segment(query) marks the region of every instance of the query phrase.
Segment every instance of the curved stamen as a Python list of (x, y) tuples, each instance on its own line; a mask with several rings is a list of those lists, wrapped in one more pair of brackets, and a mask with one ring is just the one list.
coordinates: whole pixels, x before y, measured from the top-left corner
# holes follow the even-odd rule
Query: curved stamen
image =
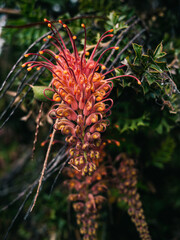
[(82, 69), (82, 63), (84, 56), (85, 58), (86, 48), (86, 40), (87, 38), (86, 33), (86, 29), (85, 24), (81, 24), (81, 27), (83, 27), (85, 36), (84, 45), (83, 53), (81, 57), (81, 71)]
[(74, 72), (72, 68), (70, 67), (67, 68), (70, 70), (71, 74), (73, 77), (77, 85), (77, 80)]
[(64, 68), (61, 63), (58, 59), (59, 58), (56, 56), (59, 56), (55, 54), (52, 50), (48, 49), (44, 49), (41, 51), (39, 51), (43, 53), (41, 54), (45, 53), (49, 54), (58, 64), (63, 70)]
[(140, 86), (141, 84), (141, 83), (139, 79), (132, 75), (119, 75), (121, 76), (117, 76), (107, 79), (107, 81), (119, 78), (130, 77), (135, 79)]
[[(48, 36), (49, 39), (53, 39), (57, 41), (59, 45), (59, 46), (55, 43), (50, 41), (50, 43), (54, 45), (59, 51), (60, 53), (62, 51), (66, 59), (67, 57), (67, 56), (63, 48), (57, 38), (54, 37), (50, 35), (48, 35)], [(59, 47), (60, 47), (60, 48), (59, 49)]]
[(29, 65), (29, 67), (30, 67), (34, 66), (30, 64), (42, 64), (43, 66), (46, 65), (51, 67), (53, 65), (49, 63), (44, 61), (30, 61), (25, 63), (21, 66), (24, 67), (27, 65)]
[(74, 39), (75, 39), (72, 34), (71, 30), (69, 28), (66, 24), (62, 24), (64, 23), (60, 20), (59, 21), (66, 30), (69, 36), (71, 43), (71, 44), (73, 48), (74, 53), (76, 61), (77, 63), (77, 57), (78, 53)]
[(118, 50), (120, 48), (118, 47), (111, 47), (103, 51), (96, 62), (95, 66), (92, 73), (91, 82), (93, 78), (93, 77), (99, 62), (103, 56), (106, 52), (112, 49)]
[(96, 46), (93, 51), (90, 57), (90, 60), (92, 60), (98, 47), (100, 43), (104, 38), (105, 35), (110, 32), (113, 32), (113, 29), (109, 29), (111, 30), (106, 31), (100, 38), (97, 44), (96, 45)]
[[(65, 44), (59, 32), (53, 23), (46, 19), (43, 20), (46, 22), (48, 22), (48, 27), (50, 27), (50, 28), (54, 34), (54, 35), (58, 34), (59, 38), (60, 38), (60, 40), (62, 43), (65, 49), (67, 49)], [(58, 39), (57, 40), (59, 44), (60, 46), (61, 44)], [(53, 30), (52, 25), (56, 31), (56, 32)]]
[(86, 49), (86, 40), (87, 38), (86, 33), (86, 29), (85, 24), (81, 24), (81, 27), (83, 27), (85, 36), (84, 47), (84, 51), (83, 51), (85, 55)]
[(69, 64), (67, 59), (62, 55), (56, 55), (64, 59), (64, 60), (66, 64), (68, 68), (69, 66)]
[[(33, 55), (41, 57), (47, 61), (50, 65), (54, 65), (55, 66), (52, 62), (41, 54), (35, 53), (30, 53), (26, 54), (23, 56), (27, 57), (31, 55)], [(40, 52), (41, 52), (41, 51), (40, 50)]]
[(116, 70), (117, 69), (127, 66), (124, 64), (122, 65), (121, 65), (112, 69), (109, 71), (103, 74), (102, 76), (104, 76)]
[[(33, 68), (37, 66), (44, 67), (46, 68), (56, 76), (61, 80), (61, 78), (55, 73), (53, 69), (50, 68), (50, 67), (43, 64), (39, 64), (41, 63), (33, 65), (27, 69), (29, 71)], [(61, 84), (63, 84), (62, 81)], [(51, 84), (52, 84), (52, 83), (51, 82)]]
[(45, 93), (45, 91), (48, 91), (55, 92), (51, 89), (46, 88), (46, 89), (43, 90), (43, 93), (45, 97), (49, 100), (53, 102), (56, 102), (54, 100), (49, 98)]

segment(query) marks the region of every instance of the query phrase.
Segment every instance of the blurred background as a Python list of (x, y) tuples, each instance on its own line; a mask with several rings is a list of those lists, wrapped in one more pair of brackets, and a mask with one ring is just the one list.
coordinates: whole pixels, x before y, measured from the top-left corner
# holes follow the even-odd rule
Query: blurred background
[[(180, 163), (179, 94), (178, 89), (170, 100), (165, 98), (168, 103), (163, 105), (159, 100), (163, 90), (152, 86), (143, 94), (138, 92), (135, 86), (130, 85), (123, 87), (115, 85), (119, 92), (114, 99), (119, 101), (115, 105), (111, 120), (112, 125), (118, 122), (121, 130), (119, 132), (112, 127), (107, 131), (106, 138), (120, 140), (120, 147), (112, 145), (107, 147), (107, 153), (113, 157), (124, 151), (135, 159), (139, 173), (139, 181), (138, 186), (150, 232), (153, 240), (180, 240), (180, 180), (179, 175)], [(180, 0), (129, 0), (125, 1), (105, 0), (94, 1), (90, 0), (8, 0), (4, 1), (0, 0), (0, 84), (1, 86), (13, 66), (29, 46), (48, 31), (42, 19), (56, 20), (60, 19), (67, 20), (68, 24), (75, 33), (80, 31), (80, 25), (83, 21), (87, 26), (93, 26), (89, 32), (88, 44), (94, 44), (100, 33), (110, 28), (115, 28), (120, 21), (123, 29), (127, 20), (135, 16), (139, 18), (141, 23), (136, 25), (133, 31), (123, 38), (122, 47), (130, 41), (133, 35), (145, 29), (144, 34), (136, 41), (143, 46), (145, 52), (149, 49), (155, 49), (159, 43), (163, 42), (163, 49), (167, 54), (165, 58), (171, 77), (179, 90), (180, 62)], [(35, 117), (37, 116), (39, 103), (32, 101), (32, 91), (10, 118), (0, 131), (0, 204), (1, 209), (0, 216), (0, 238), (7, 232), (12, 220), (18, 211), (23, 201), (22, 197), (10, 206), (7, 206), (39, 176), (45, 152), (42, 144), (49, 132), (49, 124), (44, 125), (39, 134), (34, 161), (30, 161), (35, 129)], [(36, 208), (26, 221), (23, 219), (32, 200), (27, 201), (20, 215), (13, 224), (7, 239), (19, 240), (32, 239), (53, 239), (78, 239), (73, 225), (74, 219), (71, 207), (67, 201), (67, 193), (61, 184), (63, 176), (58, 181), (51, 195), (49, 193), (53, 180), (56, 175), (52, 175), (50, 179), (45, 183), (38, 200)], [(114, 189), (110, 189), (112, 196), (111, 200), (108, 204), (108, 211), (102, 213), (103, 218), (98, 239), (106, 240), (111, 239), (135, 240), (140, 238), (135, 228), (129, 217), (123, 204), (117, 203), (116, 198), (117, 193)], [(14, 80), (13, 88), (6, 92), (0, 102), (0, 108), (1, 114), (7, 107), (21, 81), (23, 74)], [(121, 61), (128, 56), (133, 59), (133, 51), (131, 47), (121, 55)], [(16, 104), (20, 100), (27, 88), (16, 100)], [(42, 43), (38, 42), (35, 46), (36, 51)], [(54, 146), (54, 153), (59, 150)], [(5, 121), (1, 118), (1, 124)], [(174, 106), (169, 108), (168, 104)]]

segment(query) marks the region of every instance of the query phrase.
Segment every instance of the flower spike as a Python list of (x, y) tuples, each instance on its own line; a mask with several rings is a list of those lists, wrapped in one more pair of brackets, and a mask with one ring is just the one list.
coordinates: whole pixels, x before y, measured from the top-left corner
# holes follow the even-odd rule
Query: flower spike
[[(97, 61), (93, 60), (94, 56), (99, 45), (106, 37), (113, 37), (113, 29), (106, 31), (100, 38), (91, 54), (86, 49), (86, 31), (85, 24), (82, 23), (81, 26), (84, 30), (85, 37), (83, 53), (79, 54), (76, 47), (75, 41), (77, 37), (73, 34), (66, 24), (59, 20), (59, 23), (65, 28), (71, 42), (73, 53), (68, 50), (60, 34), (54, 24), (48, 20), (44, 19), (54, 36), (48, 35), (47, 37), (55, 48), (57, 52), (47, 49), (40, 50), (39, 53), (30, 53), (23, 55), (26, 57), (33, 55), (40, 57), (44, 61), (30, 61), (23, 64), (22, 67), (28, 66), (27, 70), (30, 71), (36, 66), (37, 71), (43, 67), (49, 70), (52, 74), (52, 78), (48, 86), (44, 91), (44, 94), (47, 99), (52, 101), (54, 104), (49, 112), (49, 116), (55, 120), (53, 135), (54, 137), (55, 131), (61, 131), (62, 134), (67, 136), (65, 140), (69, 145), (69, 154), (71, 158), (69, 164), (78, 172), (83, 176), (86, 175), (93, 175), (99, 164), (100, 154), (103, 144), (101, 139), (101, 135), (109, 124), (107, 118), (111, 113), (111, 109), (113, 105), (113, 100), (107, 96), (109, 96), (113, 88), (113, 84), (111, 80), (124, 77), (130, 77), (135, 79), (140, 85), (140, 81), (135, 77), (126, 75), (117, 76), (107, 79), (105, 75), (115, 70), (113, 69), (104, 74), (98, 72), (100, 66), (103, 71), (107, 68), (100, 61), (106, 52), (112, 49), (118, 50), (120, 47), (110, 47), (102, 52)], [(43, 168), (35, 200), (36, 201), (39, 192), (45, 169)], [(53, 93), (52, 99), (50, 99), (46, 96), (46, 92), (50, 86)], [(46, 168), (48, 156), (51, 146), (49, 145), (44, 166)], [(88, 60), (84, 57), (90, 55)], [(47, 59), (50, 56), (52, 60)], [(118, 68), (123, 67), (124, 65), (117, 67)], [(91, 197), (90, 201), (94, 201)], [(46, 57), (43, 55), (49, 55)], [(52, 140), (50, 142), (52, 145)]]

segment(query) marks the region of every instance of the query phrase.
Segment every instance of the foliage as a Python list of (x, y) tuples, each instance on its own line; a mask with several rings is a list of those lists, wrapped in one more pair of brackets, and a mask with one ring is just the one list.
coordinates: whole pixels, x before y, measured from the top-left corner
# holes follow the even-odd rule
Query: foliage
[[(106, 149), (106, 163), (113, 161), (115, 169), (118, 169), (118, 163), (113, 160), (123, 151), (135, 160), (138, 171), (138, 178), (137, 191), (140, 192), (144, 210), (152, 239), (174, 239), (179, 237), (179, 184), (179, 119), (179, 84), (178, 79), (180, 74), (179, 59), (179, 41), (178, 32), (172, 24), (172, 18), (176, 22), (178, 18), (172, 13), (174, 9), (163, 10), (162, 6), (156, 13), (151, 9), (144, 19), (143, 6), (147, 10), (149, 3), (143, 3), (139, 9), (139, 15), (144, 20), (139, 24), (134, 25), (119, 45), (121, 50), (128, 44), (130, 40), (144, 28), (144, 21), (148, 30), (122, 53), (119, 60), (126, 66), (115, 70), (117, 75), (129, 74), (137, 77), (142, 82), (139, 86), (135, 80), (125, 77), (114, 81), (114, 87), (112, 95), (114, 102), (109, 128), (104, 136), (108, 143)], [(35, 153), (36, 162), (24, 165), (18, 174), (12, 172), (21, 155), (31, 148), (35, 129), (34, 119), (37, 119), (43, 89), (34, 87), (36, 99), (33, 99), (32, 90), (15, 115), (11, 118), (2, 132), (1, 155), (0, 159), (2, 187), (1, 196), (3, 200), (2, 207), (15, 198), (24, 189), (38, 177), (44, 157), (42, 146), (49, 141), (49, 130), (45, 122), (53, 123), (45, 116), (50, 106), (46, 101), (44, 105), (44, 115)], [(9, 235), (9, 239), (28, 239), (32, 238), (41, 239), (78, 239), (79, 233), (75, 225), (75, 215), (70, 204), (67, 200), (68, 193), (66, 187), (61, 187), (65, 177), (62, 174), (56, 185), (54, 191), (48, 196), (51, 187), (56, 176), (54, 173), (44, 184), (35, 208), (26, 221), (17, 220)], [(135, 8), (127, 3), (103, 0), (97, 1), (81, 1), (77, 2), (78, 8), (76, 14), (90, 16), (95, 14), (95, 18), (73, 20), (69, 25), (74, 33), (79, 32), (81, 22), (94, 27), (88, 31), (87, 43), (90, 49), (96, 42), (103, 31), (112, 28), (117, 35), (131, 26), (127, 21), (135, 15)], [(124, 202), (120, 193), (111, 185), (108, 190), (108, 196), (109, 213), (102, 210), (100, 224), (106, 226), (100, 228), (98, 233), (99, 239), (110, 239), (119, 236), (123, 239), (140, 239), (126, 214), (127, 206)], [(69, 13), (63, 4), (68, 6), (69, 1), (59, 2), (64, 12), (55, 13), (51, 8), (56, 1), (30, 1), (20, 0), (15, 2), (21, 11), (21, 16), (15, 18), (10, 16), (6, 25), (23, 25), (42, 22), (43, 18), (48, 16), (56, 20), (58, 15), (65, 19), (70, 18), (72, 13)], [(47, 28), (41, 24), (28, 28), (8, 28), (3, 30), (3, 37), (6, 41), (6, 46), (10, 45), (11, 53), (19, 56), (31, 43), (47, 32)], [(21, 199), (2, 213), (0, 232), (7, 230), (20, 205)], [(22, 74), (16, 80), (16, 84), (10, 93), (1, 100), (1, 109), (5, 109), (15, 91), (21, 82)], [(49, 75), (44, 73), (35, 86), (47, 85)], [(22, 212), (21, 219), (26, 214), (31, 203), (30, 199), (26, 204)], [(58, 152), (59, 148), (54, 144), (51, 158)], [(28, 89), (26, 85), (17, 101), (24, 96)], [(14, 7), (14, 2), (6, 1), (6, 7)], [(115, 61), (117, 54), (111, 56), (110, 62)], [(57, 141), (61, 143), (65, 140), (59, 135)], [(20, 122), (19, 119), (26, 116), (26, 122)], [(166, 19), (160, 16), (161, 11), (166, 14)], [(35, 47), (36, 51), (41, 44), (39, 42)], [(7, 176), (16, 176), (9, 181)], [(82, 34), (77, 41), (84, 40)], [(102, 62), (109, 56), (107, 53)], [(133, 3), (137, 9), (137, 2)], [(173, 220), (169, 223), (168, 218)], [(154, 22), (154, 15), (157, 15)], [(71, 218), (68, 216), (71, 211)], [(8, 187), (4, 187), (4, 182)], [(113, 220), (108, 216), (112, 216)]]

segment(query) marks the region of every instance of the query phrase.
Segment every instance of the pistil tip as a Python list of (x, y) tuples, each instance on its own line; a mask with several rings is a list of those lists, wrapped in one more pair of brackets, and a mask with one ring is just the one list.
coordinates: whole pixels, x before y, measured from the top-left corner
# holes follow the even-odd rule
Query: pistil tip
[(28, 57), (29, 55), (30, 54), (25, 54), (24, 57)]
[(45, 18), (44, 17), (44, 22), (48, 22), (49, 21)]
[(115, 47), (115, 50), (119, 50), (119, 47)]
[(43, 52), (44, 51), (39, 51), (39, 55), (40, 53), (42, 56)]
[(51, 27), (51, 24), (49, 22), (48, 27), (52, 28)]
[(78, 38), (75, 36), (72, 37), (74, 41), (75, 40)]
[(28, 67), (27, 70), (27, 71), (31, 71), (32, 69), (32, 67)]
[(91, 54), (88, 52), (86, 52), (85, 55), (88, 56)]
[(102, 70), (105, 70), (106, 68), (105, 64), (104, 66), (103, 64), (101, 67)]
[(114, 30), (115, 29), (110, 29), (109, 32), (113, 32)]
[(49, 40), (50, 39), (53, 37), (50, 35), (47, 36)]
[(85, 24), (81, 24), (81, 27), (85, 28)]

